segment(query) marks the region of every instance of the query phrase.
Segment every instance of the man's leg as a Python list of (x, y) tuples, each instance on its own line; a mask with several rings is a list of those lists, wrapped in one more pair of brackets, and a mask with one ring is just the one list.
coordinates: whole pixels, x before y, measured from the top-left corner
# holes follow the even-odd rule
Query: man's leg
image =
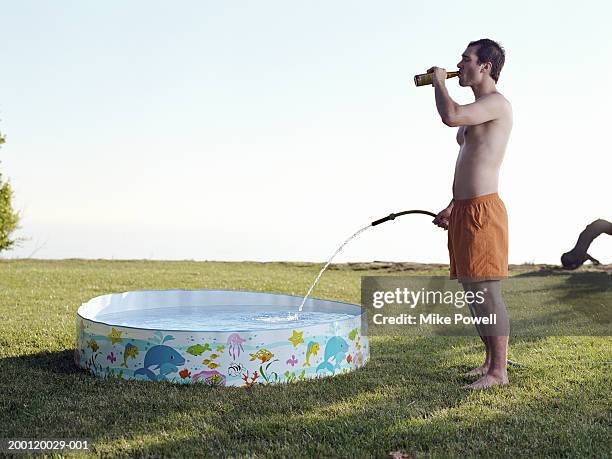
[[(485, 374), (479, 379), (467, 387), (473, 389), (482, 389), (494, 385), (507, 384), (507, 353), (509, 330), (509, 323), (506, 306), (503, 300), (501, 290), (501, 281), (497, 280), (470, 283), (470, 289), (475, 293), (482, 292), (472, 304), (475, 317), (480, 318), (488, 318), (494, 315), (496, 324), (486, 325), (478, 325), (477, 328), (488, 350), (489, 360), (489, 365)], [(484, 298), (482, 302), (477, 301), (479, 297)]]
[[(479, 367), (473, 369), (466, 374), (468, 376), (482, 376), (487, 373), (490, 365), (490, 349), (487, 337), (478, 325), (475, 326), (483, 343), (485, 347), (485, 360), (483, 364)], [(471, 283), (466, 282), (462, 282), (462, 285), (465, 292), (471, 291), (475, 290)], [(472, 317), (476, 317), (476, 313), (472, 304), (468, 302), (468, 307), (472, 316)]]

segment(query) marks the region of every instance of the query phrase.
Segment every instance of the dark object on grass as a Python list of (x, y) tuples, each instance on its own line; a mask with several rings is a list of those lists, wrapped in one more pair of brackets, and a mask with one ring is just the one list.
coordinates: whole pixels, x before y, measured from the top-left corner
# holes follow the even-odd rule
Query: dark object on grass
[(564, 268), (573, 270), (582, 265), (586, 260), (590, 260), (593, 264), (597, 265), (601, 264), (598, 260), (590, 256), (587, 252), (588, 249), (593, 240), (601, 234), (604, 233), (612, 235), (612, 223), (602, 219), (597, 219), (586, 227), (579, 236), (578, 240), (575, 247), (561, 256), (561, 262)]

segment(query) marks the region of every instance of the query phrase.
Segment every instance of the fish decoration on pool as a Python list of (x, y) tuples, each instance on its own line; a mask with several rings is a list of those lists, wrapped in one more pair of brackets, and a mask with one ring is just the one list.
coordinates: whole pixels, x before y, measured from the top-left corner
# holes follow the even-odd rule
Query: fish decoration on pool
[[(220, 342), (213, 338), (196, 344), (184, 337), (168, 337), (165, 341), (176, 340), (175, 347), (157, 343), (164, 340), (164, 336), (142, 337), (130, 336), (129, 330), (117, 329), (100, 333), (95, 330), (77, 330), (83, 346), (76, 355), (77, 360), (93, 374), (98, 374), (102, 376), (188, 383), (198, 382), (216, 386), (235, 385), (251, 386), (257, 384), (300, 381), (309, 377), (331, 375), (361, 367), (367, 361), (367, 337), (361, 336), (358, 329), (353, 328), (338, 336), (313, 335), (301, 330), (293, 333), (296, 339), (283, 342), (258, 337), (258, 345), (251, 344), (240, 334), (234, 333)], [(119, 372), (120, 368), (135, 368), (135, 371)], [(305, 371), (296, 371), (292, 368), (301, 368)], [(231, 355), (245, 359), (233, 359)], [(262, 343), (270, 343), (265, 348)]]
[(212, 350), (207, 342), (204, 346), (200, 344), (193, 345), (188, 348), (187, 347), (187, 352), (192, 355), (197, 356), (198, 356), (207, 351), (208, 351)]
[(304, 367), (308, 366), (309, 367), (313, 365), (310, 362), (310, 357), (313, 355), (317, 355), (320, 348), (320, 344), (318, 342), (312, 341), (308, 343), (306, 354), (306, 358), (305, 361), (303, 365)]
[(210, 359), (205, 359), (203, 362), (208, 368), (213, 369), (219, 367), (220, 365), (219, 363), (212, 361), (208, 360)]
[(132, 359), (136, 358), (139, 352), (139, 351), (138, 347), (130, 343), (127, 343), (124, 349), (123, 356), (123, 361), (120, 366), (127, 368), (128, 367), (127, 363), (127, 359), (131, 357)]
[(270, 360), (274, 355), (273, 353), (263, 347), (256, 352), (257, 353), (249, 354), (251, 356), (250, 361), (254, 361), (254, 360), (258, 359), (263, 363), (264, 363)]
[[(133, 376), (142, 375), (151, 380), (157, 381), (166, 380), (167, 375), (178, 372), (178, 366), (185, 364), (185, 359), (174, 349), (165, 345), (157, 345), (150, 348), (145, 355), (144, 363), (144, 367), (135, 371)], [(151, 370), (160, 370), (157, 375)]]
[(243, 373), (247, 371), (247, 368), (243, 364), (234, 362), (229, 365), (228, 370), (228, 374), (233, 377), (237, 377), (242, 375)]
[(185, 368), (179, 372), (179, 376), (184, 379), (191, 377), (191, 372), (187, 369)]

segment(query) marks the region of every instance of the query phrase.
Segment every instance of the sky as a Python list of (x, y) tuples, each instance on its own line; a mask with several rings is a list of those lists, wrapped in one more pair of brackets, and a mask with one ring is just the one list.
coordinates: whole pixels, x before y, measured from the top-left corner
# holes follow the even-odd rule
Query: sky
[[(0, 258), (68, 258), (293, 261), (324, 262), (346, 238), (375, 219), (408, 209), (442, 210), (452, 198), (453, 171), (458, 151), (455, 128), (444, 126), (436, 110), (433, 87), (415, 87), (412, 77), (435, 65), (453, 71), (468, 43), (481, 37), (499, 41), (507, 53), (497, 88), (513, 105), (514, 125), (500, 174), (499, 191), (509, 214), (509, 263), (559, 263), (560, 255), (572, 248), (584, 226), (598, 218), (612, 219), (609, 129), (612, 36), (609, 32), (610, 3), (605, 1), (429, 2), (395, 1), (255, 1), (105, 2), (1, 0), (2, 24), (0, 31), (0, 130), (8, 141), (0, 150), (0, 171), (14, 188), (14, 206), (21, 214), (20, 247), (0, 254)], [(412, 215), (369, 229), (348, 245), (336, 261), (403, 261), (448, 263), (447, 232), (433, 225), (430, 217)], [(603, 262), (612, 263), (612, 238), (604, 235), (594, 241), (589, 253)], [(447, 83), (451, 97), (461, 105), (474, 101), (473, 93), (453, 79)]]

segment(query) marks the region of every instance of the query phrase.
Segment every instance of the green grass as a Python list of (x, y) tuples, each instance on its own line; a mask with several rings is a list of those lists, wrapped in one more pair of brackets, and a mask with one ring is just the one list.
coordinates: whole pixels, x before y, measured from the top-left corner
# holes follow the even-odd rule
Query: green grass
[[(461, 374), (482, 360), (481, 342), (475, 337), (371, 337), (371, 361), (359, 371), (335, 377), (289, 385), (242, 388), (216, 388), (94, 378), (74, 368), (72, 357), (77, 306), (91, 298), (105, 293), (144, 289), (238, 289), (303, 295), (321, 264), (122, 261), (54, 261), (20, 260), (0, 262), (0, 438), (88, 438), (99, 455), (124, 456), (387, 457), (390, 451), (403, 451), (412, 456), (518, 456), (609, 457), (612, 419), (610, 402), (612, 347), (610, 337), (522, 337), (511, 340), (510, 358), (526, 365), (510, 368), (510, 386), (475, 393), (461, 389), (468, 381)], [(314, 296), (359, 303), (361, 275), (408, 274), (358, 266), (341, 266), (326, 272)], [(545, 284), (550, 277), (571, 275), (541, 272), (533, 277), (533, 285)], [(417, 269), (409, 274), (445, 275), (444, 268), (427, 271)], [(522, 275), (537, 274), (538, 266), (521, 266)], [(571, 276), (592, 275), (592, 270), (572, 272)]]

